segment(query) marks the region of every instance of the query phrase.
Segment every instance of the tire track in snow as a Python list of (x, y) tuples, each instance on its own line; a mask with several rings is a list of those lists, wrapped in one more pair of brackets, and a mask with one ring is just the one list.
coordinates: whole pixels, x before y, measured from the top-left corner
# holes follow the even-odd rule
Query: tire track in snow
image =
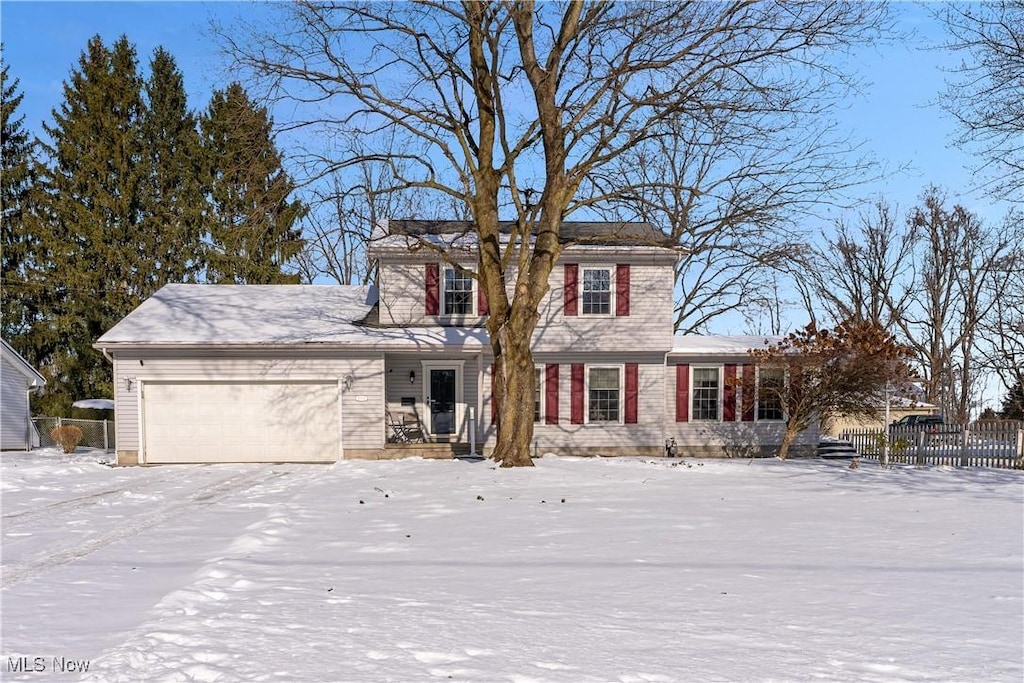
[(39, 508), (8, 514), (2, 516), (4, 529), (16, 529), (27, 523), (36, 521), (40, 518), (56, 514), (64, 514), (76, 512), (82, 509), (99, 503), (111, 496), (128, 492), (134, 493), (150, 489), (156, 485), (166, 481), (166, 476), (159, 474), (144, 479), (131, 481), (122, 485), (66, 500), (45, 504)]
[(289, 475), (290, 471), (281, 472), (272, 470), (276, 465), (268, 464), (256, 470), (237, 474), (207, 485), (193, 492), (184, 500), (173, 501), (136, 518), (124, 525), (90, 539), (66, 545), (56, 550), (41, 553), (24, 561), (2, 567), (0, 575), (0, 588), (5, 589), (47, 570), (71, 563), (107, 546), (135, 535), (161, 524), (171, 517), (186, 513), (191, 510), (211, 505), (223, 499), (243, 492), (274, 479)]

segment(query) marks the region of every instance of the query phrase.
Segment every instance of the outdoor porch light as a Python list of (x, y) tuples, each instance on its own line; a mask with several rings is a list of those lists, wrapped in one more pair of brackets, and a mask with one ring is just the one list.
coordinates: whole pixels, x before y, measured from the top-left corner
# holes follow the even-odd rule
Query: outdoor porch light
[(414, 384), (416, 375), (414, 370), (411, 370), (409, 374), (409, 378), (410, 384)]

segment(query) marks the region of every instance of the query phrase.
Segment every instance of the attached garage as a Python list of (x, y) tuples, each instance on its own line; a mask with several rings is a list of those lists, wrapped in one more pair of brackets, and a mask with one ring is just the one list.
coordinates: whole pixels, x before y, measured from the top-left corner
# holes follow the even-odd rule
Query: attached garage
[(336, 380), (315, 381), (145, 381), (141, 387), (142, 443), (141, 460), (148, 464), (220, 462), (332, 462), (342, 456), (340, 383)]

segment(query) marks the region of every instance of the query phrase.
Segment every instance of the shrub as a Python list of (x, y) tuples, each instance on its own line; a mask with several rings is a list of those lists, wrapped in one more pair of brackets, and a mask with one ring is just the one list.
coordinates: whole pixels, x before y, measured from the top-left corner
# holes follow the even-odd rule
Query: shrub
[(51, 438), (60, 445), (64, 453), (73, 453), (82, 439), (82, 431), (79, 427), (72, 425), (66, 425), (53, 428), (50, 433)]

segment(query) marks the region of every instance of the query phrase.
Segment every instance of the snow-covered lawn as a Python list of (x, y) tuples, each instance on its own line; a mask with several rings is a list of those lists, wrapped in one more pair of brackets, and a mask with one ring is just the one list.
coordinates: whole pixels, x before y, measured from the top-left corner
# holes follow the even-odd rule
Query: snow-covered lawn
[(109, 468), (99, 454), (2, 454), (2, 680), (78, 680), (65, 669), (88, 666), (86, 680), (307, 681), (698, 681), (809, 680), (1022, 681), (1024, 670), (1024, 478), (1020, 472), (980, 469), (847, 467), (847, 461), (690, 461), (542, 458), (532, 470), (498, 470), (489, 462), (428, 461), (344, 462), (329, 466), (246, 465)]

